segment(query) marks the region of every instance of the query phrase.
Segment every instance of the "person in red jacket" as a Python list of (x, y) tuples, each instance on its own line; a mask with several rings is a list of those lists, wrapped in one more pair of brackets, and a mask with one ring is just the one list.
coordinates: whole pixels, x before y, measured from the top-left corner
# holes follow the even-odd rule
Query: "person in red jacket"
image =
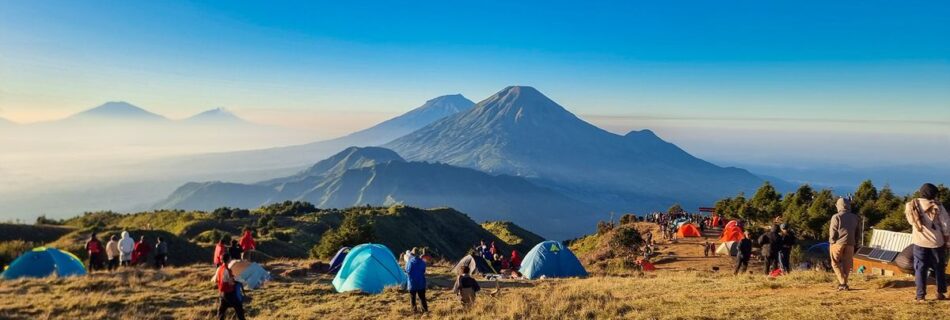
[(510, 266), (512, 270), (519, 270), (521, 265), (522, 259), (519, 255), (517, 251), (518, 250), (512, 250), (511, 257), (509, 261)]
[(215, 247), (213, 259), (213, 263), (215, 266), (219, 266), (222, 264), (223, 256), (227, 254), (227, 247), (225, 243), (225, 239), (223, 236), (217, 243)]
[(96, 233), (94, 231), (90, 236), (90, 237), (86, 244), (86, 248), (88, 256), (88, 267), (87, 267), (89, 271), (94, 271), (97, 269), (101, 269), (101, 257), (104, 251), (101, 241), (97, 237)]
[(243, 251), (241, 258), (243, 260), (250, 260), (250, 251), (255, 249), (256, 245), (250, 229), (245, 229), (243, 234), (239, 241), (241, 248)]
[(215, 280), (217, 285), (219, 296), (218, 319), (223, 320), (226, 318), (226, 313), (229, 308), (234, 308), (238, 320), (244, 320), (245, 318), (243, 306), (243, 302), (238, 295), (238, 284), (235, 280), (234, 276), (227, 265), (230, 259), (229, 255), (225, 254), (222, 258), (221, 265), (216, 269)]
[(136, 243), (133, 249), (132, 255), (132, 259), (131, 264), (135, 265), (147, 262), (149, 253), (151, 252), (151, 246), (145, 242), (145, 237), (144, 235), (140, 237), (140, 241)]

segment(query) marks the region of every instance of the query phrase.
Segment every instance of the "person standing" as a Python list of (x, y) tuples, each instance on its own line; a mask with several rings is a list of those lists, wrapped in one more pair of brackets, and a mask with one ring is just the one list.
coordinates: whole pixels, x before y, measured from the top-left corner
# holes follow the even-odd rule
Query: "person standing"
[(119, 258), (120, 254), (118, 242), (118, 239), (116, 235), (112, 235), (106, 245), (106, 251), (108, 259), (108, 263), (107, 268), (110, 272), (116, 270), (119, 264)]
[(409, 292), (413, 314), (418, 312), (416, 298), (418, 297), (422, 307), (422, 313), (428, 313), (428, 308), (426, 296), (426, 280), (425, 276), (426, 268), (426, 264), (419, 256), (419, 251), (417, 248), (413, 248), (410, 253), (405, 269), (408, 275), (408, 283), (407, 288)]
[(89, 271), (94, 271), (98, 269), (102, 269), (102, 264), (101, 260), (102, 255), (105, 251), (101, 242), (97, 237), (96, 232), (92, 232), (85, 246), (87, 251), (88, 257), (88, 267)]
[(157, 243), (155, 247), (156, 248), (155, 252), (156, 252), (154, 260), (156, 269), (161, 269), (165, 267), (167, 259), (168, 252), (168, 248), (167, 244), (162, 237), (157, 237)]
[(937, 292), (936, 300), (946, 300), (947, 287), (945, 278), (947, 247), (950, 247), (950, 217), (945, 209), (937, 200), (938, 188), (932, 184), (926, 183), (919, 190), (920, 197), (912, 200), (905, 205), (905, 216), (912, 229), (912, 238), (915, 276), (916, 292), (916, 300), (921, 302), (925, 300), (928, 273), (932, 271), (936, 279)]
[(518, 270), (519, 270), (521, 266), (522, 258), (519, 256), (518, 251), (513, 249), (511, 254), (510, 263), (512, 269), (517, 271)]
[(228, 249), (225, 243), (227, 238), (223, 237), (219, 239), (219, 240), (215, 246), (213, 261), (214, 266), (220, 266), (222, 263), (222, 259), (225, 254), (228, 254)]
[(231, 271), (227, 266), (230, 259), (229, 255), (223, 256), (221, 265), (216, 270), (215, 278), (219, 294), (219, 305), (217, 314), (219, 320), (224, 320), (228, 309), (233, 308), (239, 320), (244, 320), (245, 318), (243, 303), (238, 295), (238, 285)]
[(862, 222), (861, 217), (851, 211), (851, 199), (839, 198), (836, 203), (837, 212), (831, 219), (829, 227), (829, 233), (830, 255), (832, 263), (832, 268), (837, 278), (839, 291), (845, 291), (850, 290), (848, 281), (850, 273), (853, 267), (853, 256), (859, 243), (863, 236)]
[[(253, 237), (252, 233), (250, 229), (245, 228), (242, 236), (240, 239), (240, 244), (242, 252), (240, 259), (250, 261), (251, 250), (252, 251), (256, 249), (256, 243)], [(237, 257), (232, 256), (233, 259)]]
[(781, 268), (785, 274), (789, 273), (791, 269), (790, 255), (793, 247), (797, 241), (796, 235), (786, 223), (780, 224), (779, 242), (782, 244), (779, 253), (779, 261)]
[(121, 238), (118, 243), (118, 247), (120, 252), (120, 265), (125, 266), (130, 266), (132, 259), (132, 255), (134, 248), (135, 243), (128, 231), (122, 231)]
[(134, 246), (132, 254), (132, 265), (136, 265), (143, 264), (147, 263), (148, 257), (151, 252), (151, 246), (145, 242), (145, 235), (141, 235), (139, 243), (138, 241)]
[(779, 267), (778, 256), (781, 248), (781, 244), (779, 241), (779, 225), (773, 225), (771, 230), (761, 236), (758, 240), (762, 254), (765, 259), (765, 274), (767, 275), (771, 274), (773, 270)]
[(748, 268), (748, 264), (751, 257), (752, 250), (752, 246), (753, 246), (750, 233), (745, 230), (743, 239), (739, 240), (736, 261), (736, 266), (734, 271), (734, 275), (738, 275), (740, 272), (745, 273)]
[[(238, 241), (233, 239), (232, 238), (230, 248), (229, 246), (227, 255), (233, 259), (237, 259), (243, 255), (243, 251)], [(226, 263), (228, 262), (223, 262)]]
[(476, 297), (476, 293), (480, 290), (480, 286), (476, 280), (470, 276), (470, 271), (469, 266), (463, 266), (459, 271), (460, 273), (453, 287), (452, 291), (458, 295), (464, 308), (469, 308), (474, 305)]

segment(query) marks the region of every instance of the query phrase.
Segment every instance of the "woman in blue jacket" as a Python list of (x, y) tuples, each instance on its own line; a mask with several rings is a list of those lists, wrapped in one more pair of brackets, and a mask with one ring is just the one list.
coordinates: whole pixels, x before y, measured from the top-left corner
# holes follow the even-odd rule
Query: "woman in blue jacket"
[(426, 264), (422, 258), (418, 248), (413, 248), (405, 268), (408, 275), (408, 283), (407, 288), (410, 294), (410, 299), (412, 307), (413, 313), (418, 312), (417, 307), (416, 298), (418, 297), (421, 303), (423, 313), (428, 313), (428, 308), (425, 294), (426, 288), (426, 280), (425, 276), (426, 268)]

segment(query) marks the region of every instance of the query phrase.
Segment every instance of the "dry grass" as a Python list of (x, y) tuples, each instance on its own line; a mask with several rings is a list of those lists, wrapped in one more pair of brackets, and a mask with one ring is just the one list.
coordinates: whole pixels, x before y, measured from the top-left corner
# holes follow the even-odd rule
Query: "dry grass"
[[(565, 279), (538, 281), (503, 281), (496, 295), (494, 283), (482, 282), (483, 289), (473, 310), (463, 310), (449, 291), (452, 279), (447, 267), (432, 267), (429, 278), (430, 315), (414, 317), (433, 319), (799, 319), (905, 319), (950, 317), (950, 302), (913, 303), (912, 278), (855, 277), (852, 287), (858, 290), (843, 293), (835, 292), (831, 273), (798, 272), (774, 280), (757, 274), (734, 277), (727, 273), (715, 273), (706, 270), (686, 271), (691, 266), (729, 263), (726, 259), (697, 257), (702, 249), (694, 243), (670, 244), (667, 249), (681, 255), (681, 259), (666, 265), (658, 272), (640, 276), (596, 276), (585, 279)], [(192, 266), (161, 271), (126, 271), (116, 274), (97, 274), (83, 278), (0, 281), (0, 318), (27, 319), (66, 318), (101, 319), (207, 319), (213, 316), (217, 295), (209, 279), (212, 272), (211, 266)], [(254, 300), (247, 306), (251, 319), (392, 319), (413, 317), (408, 306), (408, 294), (392, 289), (376, 296), (352, 293), (341, 294), (334, 292), (328, 275), (311, 275), (278, 278), (263, 289), (248, 293)], [(268, 264), (274, 274), (305, 268), (305, 261), (282, 261)]]

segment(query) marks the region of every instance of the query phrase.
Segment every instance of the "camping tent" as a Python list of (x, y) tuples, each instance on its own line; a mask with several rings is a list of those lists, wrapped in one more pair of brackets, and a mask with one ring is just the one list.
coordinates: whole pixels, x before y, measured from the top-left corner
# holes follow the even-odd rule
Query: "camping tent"
[(351, 249), (352, 248), (344, 246), (340, 249), (337, 252), (331, 260), (329, 266), (328, 273), (334, 274), (338, 272), (346, 256)]
[(737, 225), (739, 224), (733, 220), (724, 227), (722, 234), (719, 241), (722, 242), (738, 241), (744, 239), (743, 229)]
[(805, 258), (812, 261), (822, 261), (830, 258), (830, 246), (828, 242), (820, 242), (809, 247), (805, 252)]
[(721, 244), (716, 250), (716, 254), (733, 256), (737, 256), (739, 250), (738, 241), (729, 241)]
[(720, 215), (713, 215), (711, 219), (711, 225), (714, 227), (719, 227), (721, 220), (719, 216)]
[(681, 238), (690, 237), (701, 237), (701, 233), (696, 226), (690, 223), (687, 223), (680, 226), (677, 232), (677, 236)]
[(485, 258), (480, 255), (467, 255), (461, 259), (457, 265), (452, 269), (453, 274), (458, 274), (463, 266), (468, 266), (471, 274), (494, 274), (499, 273), (492, 268), (491, 264), (486, 261)]
[(570, 249), (559, 242), (548, 240), (537, 245), (525, 255), (519, 272), (527, 279), (536, 279), (542, 277), (568, 277), (587, 276), (587, 272), (581, 264), (577, 257), (570, 251)]
[(229, 263), (229, 267), (234, 275), (236, 280), (244, 285), (244, 288), (252, 290), (260, 288), (263, 284), (265, 282), (270, 280), (270, 273), (263, 268), (260, 264), (242, 260), (233, 260)]
[(82, 261), (74, 255), (68, 252), (53, 248), (43, 247), (38, 247), (23, 254), (11, 263), (2, 274), (3, 279), (14, 279), (24, 277), (29, 277), (40, 278), (55, 274), (60, 277), (79, 275), (86, 275), (86, 269)]
[(394, 255), (386, 246), (379, 244), (363, 244), (353, 248), (346, 256), (336, 276), (332, 282), (337, 292), (342, 292), (359, 290), (368, 293), (381, 293), (386, 287), (403, 285), (408, 277), (398, 264)]
[(688, 219), (684, 218), (677, 218), (679, 219), (674, 220), (674, 225), (677, 229), (678, 228), (684, 224), (688, 223)]

